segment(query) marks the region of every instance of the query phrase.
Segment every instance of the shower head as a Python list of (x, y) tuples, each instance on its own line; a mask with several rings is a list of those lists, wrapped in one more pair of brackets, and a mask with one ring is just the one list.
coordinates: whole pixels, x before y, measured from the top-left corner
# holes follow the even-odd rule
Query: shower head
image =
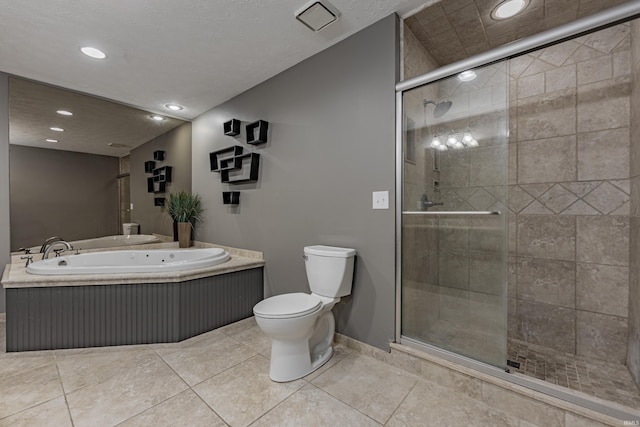
[(436, 103), (436, 102), (429, 100), (424, 100), (423, 103), (425, 109), (428, 104), (433, 104), (435, 107), (433, 114), (434, 119), (435, 118), (439, 118), (446, 114), (452, 106), (452, 101), (444, 101)]

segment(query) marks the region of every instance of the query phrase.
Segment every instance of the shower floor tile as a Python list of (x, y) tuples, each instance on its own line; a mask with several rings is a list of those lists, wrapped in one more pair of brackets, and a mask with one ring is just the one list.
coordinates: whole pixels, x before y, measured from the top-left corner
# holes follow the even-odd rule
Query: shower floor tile
[(636, 408), (640, 407), (640, 390), (636, 387), (626, 366), (614, 363), (610, 363), (559, 352), (554, 350), (517, 340), (508, 339), (508, 359), (520, 363), (519, 369), (510, 367), (511, 371), (542, 380), (588, 394), (593, 396), (622, 404), (626, 406)]

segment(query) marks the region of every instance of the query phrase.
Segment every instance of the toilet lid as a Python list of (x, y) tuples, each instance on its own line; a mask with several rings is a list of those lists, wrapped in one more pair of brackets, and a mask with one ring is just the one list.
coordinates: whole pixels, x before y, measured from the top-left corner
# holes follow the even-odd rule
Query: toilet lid
[(285, 318), (300, 317), (315, 312), (321, 308), (322, 302), (317, 298), (309, 294), (301, 293), (289, 293), (271, 297), (260, 302), (254, 306), (253, 310), (255, 315), (266, 318)]

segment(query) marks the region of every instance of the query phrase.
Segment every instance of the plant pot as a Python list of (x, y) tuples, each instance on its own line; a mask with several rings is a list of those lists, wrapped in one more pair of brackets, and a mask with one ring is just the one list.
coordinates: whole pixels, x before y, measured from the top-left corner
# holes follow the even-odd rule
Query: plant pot
[(178, 230), (178, 234), (179, 248), (187, 248), (191, 246), (191, 236), (192, 224), (188, 222), (179, 222), (177, 225)]
[[(179, 241), (178, 234), (178, 223), (175, 219), (172, 224), (173, 236), (173, 241), (175, 242)], [(191, 234), (191, 241), (195, 240), (194, 237), (194, 232), (196, 224), (195, 219), (192, 223)]]

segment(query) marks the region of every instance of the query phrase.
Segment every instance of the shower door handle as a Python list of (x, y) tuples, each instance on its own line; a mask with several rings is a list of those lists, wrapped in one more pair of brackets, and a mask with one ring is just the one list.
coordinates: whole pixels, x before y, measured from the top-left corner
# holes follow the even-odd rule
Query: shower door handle
[(435, 216), (496, 216), (501, 215), (501, 211), (403, 211), (402, 214), (405, 215)]

